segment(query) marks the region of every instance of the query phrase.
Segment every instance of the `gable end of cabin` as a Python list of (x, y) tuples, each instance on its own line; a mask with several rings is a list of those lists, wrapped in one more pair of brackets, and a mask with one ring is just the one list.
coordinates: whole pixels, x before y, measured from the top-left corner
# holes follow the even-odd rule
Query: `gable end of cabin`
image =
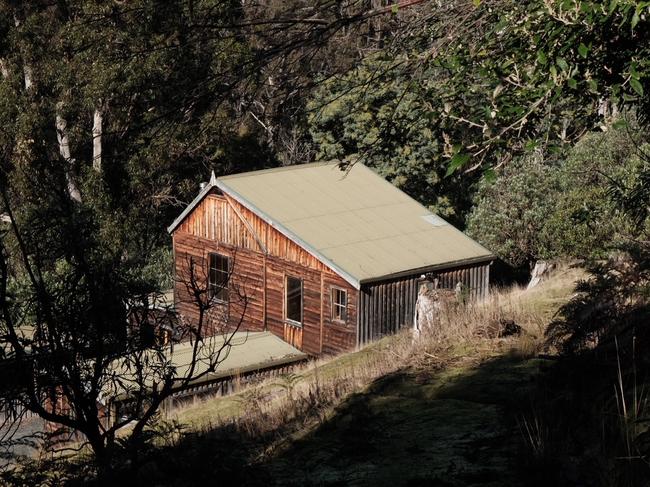
[(209, 321), (208, 333), (219, 333), (226, 326), (252, 331), (267, 330), (310, 355), (332, 354), (353, 349), (357, 343), (357, 314), (358, 292), (356, 288), (308, 251), (294, 242), (251, 210), (217, 188), (212, 187), (172, 229), (175, 273), (174, 300), (176, 311), (188, 321), (199, 321), (199, 312), (188, 284), (193, 279), (206, 289), (216, 284), (215, 276), (224, 275), (224, 266), (227, 270), (229, 293), (227, 302), (216, 302)]

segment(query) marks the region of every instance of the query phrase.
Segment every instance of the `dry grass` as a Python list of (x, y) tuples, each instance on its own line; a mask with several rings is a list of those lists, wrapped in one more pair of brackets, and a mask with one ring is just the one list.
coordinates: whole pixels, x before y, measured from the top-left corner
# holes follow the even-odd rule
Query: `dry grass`
[[(424, 334), (424, 339), (420, 346), (426, 348), (454, 345), (473, 346), (480, 344), (502, 351), (504, 344), (512, 346), (511, 352), (526, 357), (534, 356), (540, 352), (544, 343), (544, 333), (548, 324), (561, 306), (568, 301), (573, 294), (576, 282), (587, 275), (582, 269), (563, 265), (555, 271), (550, 278), (533, 289), (527, 290), (523, 287), (517, 286), (492, 290), (488, 299), (472, 306), (450, 306), (443, 310), (436, 326)], [(521, 328), (521, 333), (508, 339), (502, 336), (507, 324), (513, 324)]]
[[(487, 301), (468, 306), (450, 306), (442, 312), (435, 327), (423, 333), (419, 339), (414, 340), (408, 330), (391, 337), (387, 337), (360, 350), (333, 358), (316, 360), (286, 376), (271, 379), (230, 396), (206, 399), (173, 412), (173, 419), (194, 429), (205, 432), (224, 425), (232, 426), (250, 438), (262, 438), (276, 434), (272, 441), (267, 441), (260, 455), (264, 455), (296, 439), (327, 419), (342, 400), (354, 393), (362, 392), (378, 379), (400, 370), (414, 368), (442, 369), (451, 365), (465, 364), (468, 368), (488, 357), (507, 353), (525, 358), (534, 356), (541, 351), (545, 326), (559, 306), (570, 298), (575, 282), (583, 277), (582, 270), (566, 267), (557, 270), (549, 280), (528, 291), (518, 287), (494, 290)], [(508, 321), (521, 327), (521, 335), (501, 337), (500, 332)]]
[[(179, 476), (196, 475), (198, 467), (214, 478), (211, 468), (219, 471), (213, 456), (217, 456), (236, 471), (267, 468), (269, 475), (288, 470), (284, 463), (294, 461), (296, 452), (311, 444), (312, 454), (329, 447), (338, 456), (339, 443), (327, 444), (320, 435), (341, 436), (341, 444), (349, 445), (346, 422), (374, 426), (379, 434), (397, 435), (394, 445), (401, 446), (399, 433), (380, 419), (385, 407), (393, 408), (386, 417), (398, 416), (409, 435), (419, 435), (423, 416), (430, 415), (428, 425), (437, 441), (448, 437), (449, 448), (443, 450), (437, 461), (440, 465), (455, 464), (477, 450), (465, 437), (494, 443), (489, 450), (499, 450), (504, 442), (494, 428), (501, 427), (499, 417), (483, 414), (487, 410), (497, 414), (499, 401), (510, 407), (514, 391), (522, 389), (539, 370), (539, 360), (511, 360), (536, 356), (541, 351), (545, 328), (557, 309), (572, 296), (575, 281), (584, 277), (583, 271), (567, 267), (558, 270), (547, 281), (528, 291), (518, 287), (494, 290), (487, 301), (468, 306), (450, 306), (441, 312), (434, 327), (416, 339), (407, 331), (385, 338), (358, 351), (313, 361), (284, 376), (272, 378), (226, 397), (203, 398), (172, 411), (167, 419), (154, 427), (152, 445), (155, 449), (152, 472), (167, 468)], [(519, 432), (534, 456), (544, 460), (548, 445), (548, 421), (541, 413), (518, 416)], [(515, 323), (522, 333), (506, 336), (501, 333), (505, 323)], [(482, 472), (487, 464), (477, 456), (475, 468)], [(410, 465), (410, 454), (406, 452), (400, 468)], [(355, 437), (370, 433), (350, 427)], [(400, 411), (412, 411), (410, 420)], [(494, 454), (497, 461), (508, 452)], [(350, 471), (357, 471), (357, 464), (350, 464)], [(311, 476), (311, 465), (304, 469)], [(399, 475), (411, 474), (400, 470)]]
[(319, 422), (325, 419), (330, 408), (350, 393), (360, 390), (377, 378), (395, 371), (404, 363), (404, 359), (412, 348), (410, 335), (404, 333), (382, 340), (360, 351), (343, 355), (333, 359), (319, 359), (297, 369), (293, 373), (267, 380), (258, 385), (244, 389), (230, 396), (205, 399), (173, 412), (173, 418), (184, 423), (189, 423), (201, 429), (208, 429), (222, 424), (235, 422), (250, 436), (262, 435), (298, 418), (307, 418), (311, 421)]

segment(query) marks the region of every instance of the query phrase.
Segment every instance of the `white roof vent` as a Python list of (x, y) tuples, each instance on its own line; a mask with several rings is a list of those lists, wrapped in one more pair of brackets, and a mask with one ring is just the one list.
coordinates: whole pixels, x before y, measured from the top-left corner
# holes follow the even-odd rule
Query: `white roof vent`
[(432, 214), (428, 215), (425, 215), (421, 217), (425, 221), (433, 226), (438, 227), (445, 226), (449, 224), (441, 218), (436, 215)]

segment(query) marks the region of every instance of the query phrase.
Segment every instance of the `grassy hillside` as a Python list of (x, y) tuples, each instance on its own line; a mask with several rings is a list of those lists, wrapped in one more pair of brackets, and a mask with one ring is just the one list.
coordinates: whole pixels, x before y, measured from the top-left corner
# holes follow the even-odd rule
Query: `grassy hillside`
[[(540, 380), (553, 365), (553, 358), (541, 358), (544, 328), (558, 308), (572, 296), (575, 281), (584, 275), (579, 269), (562, 268), (538, 287), (529, 291), (517, 288), (492, 291), (489, 301), (473, 307), (451, 308), (442, 313), (437, 327), (414, 342), (409, 333), (388, 337), (358, 351), (312, 362), (291, 374), (248, 387), (234, 395), (201, 400), (172, 412), (150, 432), (150, 441), (133, 449), (125, 444), (123, 470), (98, 472), (80, 456), (48, 461), (40, 458), (26, 470), (25, 486), (46, 482), (77, 485), (114, 483), (186, 486), (212, 483), (218, 478), (227, 484), (254, 485), (529, 485), (530, 473), (547, 461), (546, 425), (541, 425), (534, 403), (538, 401)], [(506, 323), (515, 323), (523, 329), (520, 335), (499, 336)]]
[[(213, 446), (222, 441), (226, 430), (245, 441), (229, 443), (232, 466), (245, 482), (299, 485), (348, 484), (407, 485), (519, 485), (522, 450), (531, 447), (530, 426), (535, 424), (527, 417), (536, 377), (549, 365), (550, 360), (537, 358), (542, 345), (544, 328), (559, 306), (573, 294), (573, 283), (584, 274), (578, 269), (562, 268), (539, 287), (528, 291), (518, 288), (493, 292), (490, 301), (472, 309), (453, 309), (444, 314), (438, 329), (414, 343), (408, 334), (389, 337), (362, 350), (327, 360), (320, 360), (291, 375), (266, 382), (232, 396), (201, 401), (175, 413), (173, 419), (185, 431), (169, 448), (205, 449), (206, 437)], [(523, 327), (522, 335), (500, 338), (497, 333), (508, 320)], [(207, 460), (210, 454), (204, 450), (199, 455), (212, 465), (201, 465), (202, 474), (224, 466)], [(160, 477), (169, 481), (170, 471)]]
[[(267, 381), (258, 386), (230, 396), (201, 400), (190, 406), (173, 414), (174, 419), (194, 427), (239, 416), (246, 409), (241, 406), (253, 396), (270, 396), (276, 402), (286, 396), (288, 388), (302, 391), (309, 382), (332, 383), (343, 377), (347, 378), (373, 376), (379, 377), (382, 372), (395, 370), (422, 361), (437, 369), (443, 368), (448, 362), (465, 361), (472, 363), (486, 357), (499, 356), (506, 352), (510, 354), (534, 354), (543, 341), (542, 336), (546, 325), (560, 307), (573, 295), (574, 283), (585, 276), (581, 269), (565, 267), (556, 272), (539, 286), (530, 290), (518, 287), (492, 291), (491, 299), (476, 309), (451, 310), (443, 319), (440, 329), (436, 332), (425, 335), (421, 343), (413, 343), (408, 334), (389, 337), (357, 351), (313, 362), (289, 377)], [(513, 320), (525, 330), (521, 336), (506, 339), (500, 339), (490, 336), (490, 332), (500, 321)]]

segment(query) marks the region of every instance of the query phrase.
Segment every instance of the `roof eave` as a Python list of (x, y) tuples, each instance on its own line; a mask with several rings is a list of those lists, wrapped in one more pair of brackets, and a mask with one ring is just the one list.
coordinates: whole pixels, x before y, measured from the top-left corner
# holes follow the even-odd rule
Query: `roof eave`
[[(181, 385), (172, 387), (172, 391), (176, 392), (223, 379), (233, 378), (250, 372), (263, 371), (275, 367), (289, 365), (306, 360), (310, 357), (305, 353), (300, 353), (289, 355), (241, 367), (235, 367), (203, 375), (195, 380), (189, 381), (186, 386)], [(113, 396), (107, 398), (107, 402), (122, 402), (133, 398), (133, 394), (126, 392), (122, 392)], [(151, 388), (147, 387), (144, 394), (152, 392)]]
[(407, 276), (417, 274), (443, 270), (462, 266), (496, 261), (496, 256), (492, 254), (486, 255), (439, 264), (401, 271), (389, 274), (360, 280), (360, 284), (363, 285)]
[(194, 199), (183, 211), (174, 221), (167, 229), (168, 233), (172, 234), (175, 230), (182, 222), (210, 192), (216, 185), (208, 183), (199, 193)]

